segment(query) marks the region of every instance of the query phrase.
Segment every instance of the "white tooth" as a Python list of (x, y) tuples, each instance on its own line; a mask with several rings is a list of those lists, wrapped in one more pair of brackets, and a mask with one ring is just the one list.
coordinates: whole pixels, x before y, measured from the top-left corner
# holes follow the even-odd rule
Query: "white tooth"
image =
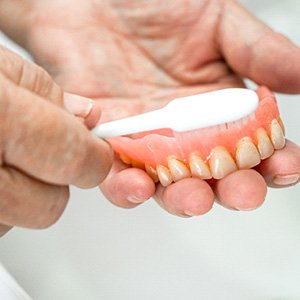
[(121, 154), (119, 155), (121, 160), (126, 164), (131, 164), (131, 162), (130, 158), (123, 154)]
[(236, 165), (233, 159), (226, 149), (223, 147), (215, 147), (211, 152), (209, 163), (210, 168), (213, 178), (218, 179), (220, 179), (233, 172), (237, 169)]
[(191, 176), (190, 172), (186, 165), (182, 162), (173, 157), (171, 157), (167, 159), (168, 162), (168, 166), (171, 173), (172, 177), (175, 182), (180, 180)]
[(273, 145), (276, 150), (281, 149), (285, 146), (285, 139), (282, 128), (276, 119), (274, 119), (271, 124), (271, 140), (273, 144)]
[(145, 167), (145, 169), (148, 174), (153, 180), (154, 182), (158, 182), (159, 180), (156, 170), (151, 166), (146, 164)]
[(169, 170), (169, 169), (162, 165), (158, 165), (156, 169), (159, 180), (162, 185), (166, 187), (167, 186), (171, 184), (173, 180), (172, 181), (172, 176), (170, 171)]
[(278, 122), (280, 125), (282, 129), (284, 135), (285, 137), (285, 128), (282, 120), (279, 116), (278, 118)]
[(202, 179), (211, 179), (212, 177), (211, 173), (208, 166), (207, 165), (198, 154), (194, 153), (190, 155), (190, 161), (189, 163), (192, 175), (196, 177), (198, 177)]
[(260, 162), (260, 157), (259, 153), (251, 139), (248, 137), (243, 137), (238, 143), (237, 149), (236, 152), (236, 158), (237, 164), (239, 169), (246, 169), (251, 168), (259, 164)]
[(269, 157), (273, 154), (274, 150), (274, 148), (265, 130), (261, 128), (260, 127), (257, 131), (258, 148), (260, 155), (261, 159), (265, 159)]

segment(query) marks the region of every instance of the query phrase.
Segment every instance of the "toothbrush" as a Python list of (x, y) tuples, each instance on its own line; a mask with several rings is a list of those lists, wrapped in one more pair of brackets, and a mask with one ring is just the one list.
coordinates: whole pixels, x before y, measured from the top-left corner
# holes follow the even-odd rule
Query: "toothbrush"
[(188, 131), (226, 123), (241, 119), (253, 113), (257, 108), (259, 100), (257, 94), (252, 90), (240, 88), (229, 88), (211, 92), (184, 97), (175, 99), (171, 101), (164, 107), (160, 109), (126, 118), (101, 124), (93, 129), (93, 133), (98, 137), (103, 138), (108, 138), (148, 131), (167, 128), (177, 132)]

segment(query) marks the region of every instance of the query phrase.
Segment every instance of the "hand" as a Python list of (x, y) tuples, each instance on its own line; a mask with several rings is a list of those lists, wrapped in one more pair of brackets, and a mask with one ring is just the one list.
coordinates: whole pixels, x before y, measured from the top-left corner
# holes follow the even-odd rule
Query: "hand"
[[(18, 56), (4, 48), (0, 46), (0, 151), (1, 155), (0, 166), (0, 237), (13, 226), (20, 226), (34, 228), (44, 228), (54, 223), (62, 213), (67, 203), (69, 195), (68, 185), (72, 184), (85, 188), (96, 186), (101, 182), (108, 173), (111, 163), (111, 153), (108, 144), (103, 141), (92, 136), (82, 123), (69, 113), (63, 110), (64, 98), (61, 90), (44, 70), (33, 64), (25, 61)], [(68, 108), (79, 117), (86, 120), (88, 124), (95, 126), (94, 109), (88, 115), (85, 108), (90, 108), (88, 100), (69, 95), (65, 99)]]
[[(99, 104), (103, 110), (102, 122), (154, 109), (163, 105), (172, 98), (227, 87), (240, 87), (244, 85), (242, 78), (246, 77), (275, 91), (289, 93), (300, 93), (300, 50), (286, 38), (274, 32), (250, 14), (235, 1), (213, 0), (191, 1), (187, 0), (167, 1), (88, 1), (84, 0), (70, 1), (66, 0), (62, 1), (56, 0), (35, 4), (28, 13), (25, 34), (15, 35), (31, 52), (40, 64), (46, 67), (59, 83), (68, 91), (99, 99)], [(299, 180), (300, 168), (300, 148), (291, 142), (287, 142), (286, 147), (261, 163), (257, 170), (238, 171), (210, 186), (207, 182), (194, 178), (184, 179), (165, 188), (155, 185), (145, 172), (134, 168), (127, 168), (116, 158), (111, 172), (101, 187), (106, 197), (116, 205), (124, 207), (134, 207), (154, 195), (159, 204), (169, 212), (181, 216), (198, 215), (206, 212), (213, 206), (214, 192), (219, 202), (226, 207), (242, 210), (249, 210), (261, 206), (266, 194), (266, 184), (278, 187), (294, 184)], [(6, 32), (10, 32), (9, 25)]]

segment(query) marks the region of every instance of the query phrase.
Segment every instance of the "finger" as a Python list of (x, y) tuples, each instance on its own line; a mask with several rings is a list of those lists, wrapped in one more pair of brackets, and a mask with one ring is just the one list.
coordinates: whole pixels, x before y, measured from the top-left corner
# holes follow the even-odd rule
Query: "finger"
[(19, 226), (33, 228), (45, 228), (55, 223), (62, 213), (67, 203), (69, 195), (68, 187), (62, 186), (54, 186), (43, 183), (31, 178), (12, 168), (6, 167), (1, 167), (0, 172), (0, 223), (9, 226)]
[(76, 95), (65, 93), (64, 96), (60, 88), (45, 70), (33, 63), (25, 60), (15, 53), (5, 48), (0, 46), (0, 70), (2, 74), (17, 85), (22, 87), (56, 104), (61, 107), (65, 107), (70, 112), (76, 116), (83, 118), (87, 127), (92, 128), (96, 125), (100, 117), (100, 110), (99, 106), (94, 106), (92, 100), (87, 98)]
[(25, 60), (21, 57), (15, 53), (4, 47), (0, 46), (0, 70), (1, 74), (11, 81), (17, 85), (22, 87), (56, 104), (61, 107), (63, 107), (63, 93), (59, 86), (54, 82), (49, 74), (43, 69), (37, 65), (31, 62)]
[(143, 170), (135, 168), (127, 168), (121, 161), (116, 161), (110, 173), (105, 181), (100, 186), (101, 190), (108, 200), (117, 206), (125, 208), (132, 208), (144, 202), (153, 196), (155, 189), (155, 185), (152, 179)]
[(273, 31), (243, 8), (237, 1), (225, 1), (224, 10), (219, 26), (219, 34), (218, 38), (221, 49), (226, 60), (233, 70), (243, 77), (247, 77), (261, 85), (266, 85), (275, 91), (289, 93), (300, 93), (300, 48), (298, 47), (282, 35)]
[[(84, 123), (87, 128), (92, 129), (98, 124), (100, 119), (101, 113), (101, 111), (100, 106), (97, 105), (93, 105), (93, 107), (89, 114), (84, 118)], [(95, 104), (95, 102), (93, 103)]]
[(11, 228), (12, 230), (12, 226), (8, 226), (3, 224), (0, 224), (0, 238), (6, 234)]
[(105, 142), (95, 137), (79, 122), (71, 115), (49, 102), (45, 101), (41, 98), (22, 88), (16, 86), (4, 78), (0, 78), (0, 103), (1, 107), (0, 114), (0, 126), (2, 141), (4, 148), (4, 158), (6, 163), (48, 183), (64, 185), (73, 184), (84, 188), (96, 186), (104, 179), (110, 168), (112, 160), (112, 154), (109, 145)]
[(268, 185), (272, 187), (284, 187), (294, 185), (299, 182), (300, 174), (300, 147), (290, 141), (287, 140), (285, 148), (275, 152), (271, 157), (261, 162), (261, 164), (256, 168), (264, 177)]
[(91, 129), (96, 126), (100, 118), (101, 112), (100, 107), (99, 105), (95, 105), (96, 103), (92, 100), (88, 98), (68, 93), (64, 93), (64, 105), (66, 109), (74, 115), (84, 120), (85, 125), (90, 129)]
[(240, 170), (233, 173), (229, 175), (222, 179), (216, 181), (214, 185), (215, 191), (219, 202), (225, 207), (238, 210), (252, 210), (257, 208), (262, 205), (266, 196), (267, 191), (267, 187), (265, 182), (263, 178), (259, 173), (254, 170)]
[(192, 216), (201, 215), (206, 213), (213, 207), (214, 196), (213, 192), (208, 183), (203, 180), (195, 178), (187, 178), (172, 184), (165, 188), (160, 185), (157, 190), (155, 198), (160, 205), (166, 210), (170, 213), (175, 215), (184, 217), (188, 216)]

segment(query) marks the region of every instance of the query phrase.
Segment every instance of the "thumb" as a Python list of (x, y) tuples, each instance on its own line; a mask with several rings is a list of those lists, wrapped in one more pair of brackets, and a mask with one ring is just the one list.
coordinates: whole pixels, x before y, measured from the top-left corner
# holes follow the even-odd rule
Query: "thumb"
[(0, 135), (2, 148), (0, 150), (5, 165), (15, 168), (30, 176), (51, 184), (60, 185), (67, 185), (72, 184), (84, 188), (93, 187), (99, 184), (106, 176), (111, 166), (112, 160), (112, 153), (108, 144), (102, 140), (95, 137), (79, 122), (70, 114), (49, 102), (25, 89), (18, 87), (10, 81), (0, 76)]
[(62, 90), (53, 81), (49, 74), (41, 68), (34, 64), (24, 60), (20, 57), (7, 49), (0, 46), (0, 130), (1, 144), (4, 148), (2, 153), (7, 165), (15, 167), (23, 172), (48, 183), (63, 185), (72, 184), (82, 187), (96, 186), (108, 173), (112, 160), (110, 147), (103, 141), (92, 136), (90, 132), (72, 116), (58, 107), (64, 107), (64, 96)]
[(258, 20), (239, 4), (235, 1), (225, 1), (224, 10), (219, 29), (219, 40), (223, 54), (227, 62), (234, 71), (243, 77), (247, 77), (260, 85), (266, 85), (275, 91), (286, 93), (300, 93), (300, 48), (298, 47), (282, 35), (273, 31), (267, 26)]

